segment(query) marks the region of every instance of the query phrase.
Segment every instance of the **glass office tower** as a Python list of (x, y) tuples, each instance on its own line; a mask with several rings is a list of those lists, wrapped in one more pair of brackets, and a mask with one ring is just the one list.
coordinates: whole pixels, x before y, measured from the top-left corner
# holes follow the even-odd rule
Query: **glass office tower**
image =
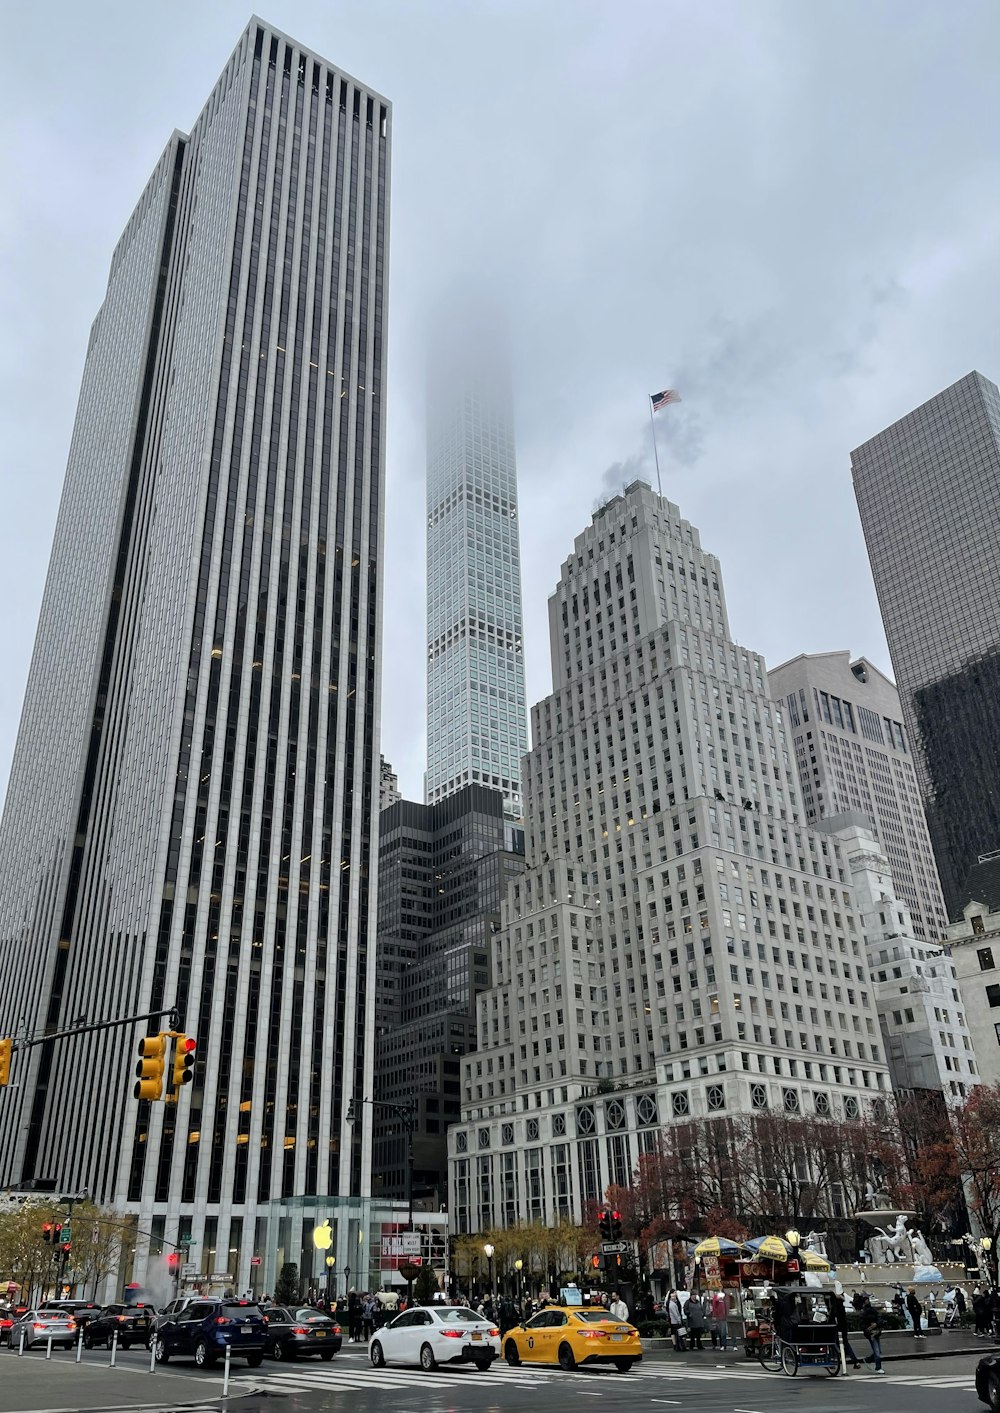
[(994, 744), (1000, 735), (1000, 545), (996, 524), (1000, 501), (1000, 390), (978, 372), (972, 372), (851, 452), (856, 495), (944, 895), (951, 918), (959, 916), (966, 900), (963, 883), (981, 855), (1000, 848), (1000, 764)]
[(385, 360), (390, 114), (387, 100), (262, 22), (252, 20), (188, 136), (175, 131), (114, 252), (106, 297), (93, 326), (0, 840), (0, 1034), (178, 1005), (198, 1045), (195, 1078), (175, 1106), (132, 1099), (136, 1039), (146, 1027), (96, 1033), (15, 1056), (16, 1080), (0, 1102), (0, 1182), (53, 1181), (140, 1214), (140, 1228), (174, 1240), (191, 1235), (194, 1255), (248, 1284), (257, 1206), (295, 1193), (362, 1194), (370, 1184), (370, 1123), (348, 1125), (347, 1103), (370, 1088), (375, 928), (372, 823), (378, 797)]
[(428, 759), (425, 800), (432, 805), (469, 784), (482, 784), (502, 791), (509, 814), (521, 818), (521, 758), (527, 749), (517, 491), (510, 365), (503, 341), (491, 319), (464, 312), (441, 334), (431, 360), (428, 417), (427, 531), (427, 711)]

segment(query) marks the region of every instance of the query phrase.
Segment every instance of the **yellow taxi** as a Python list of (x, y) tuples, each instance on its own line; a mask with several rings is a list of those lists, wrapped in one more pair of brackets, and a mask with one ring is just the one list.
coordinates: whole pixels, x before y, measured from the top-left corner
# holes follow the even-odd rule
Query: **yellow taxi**
[(568, 1371), (580, 1366), (611, 1362), (619, 1372), (627, 1372), (642, 1356), (642, 1346), (637, 1330), (631, 1325), (615, 1318), (604, 1307), (562, 1306), (551, 1305), (544, 1308), (525, 1323), (512, 1328), (503, 1336), (502, 1351), (508, 1364), (515, 1367), (523, 1363), (555, 1364)]

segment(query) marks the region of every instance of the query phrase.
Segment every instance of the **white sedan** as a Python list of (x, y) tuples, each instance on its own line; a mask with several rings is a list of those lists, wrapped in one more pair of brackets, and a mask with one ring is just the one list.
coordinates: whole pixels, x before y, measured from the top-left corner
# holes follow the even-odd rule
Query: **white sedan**
[(380, 1368), (389, 1363), (418, 1364), (424, 1371), (431, 1371), (439, 1364), (472, 1363), (480, 1370), (486, 1370), (501, 1353), (499, 1328), (472, 1309), (460, 1306), (435, 1305), (408, 1309), (374, 1334), (369, 1343), (369, 1357), (374, 1368)]

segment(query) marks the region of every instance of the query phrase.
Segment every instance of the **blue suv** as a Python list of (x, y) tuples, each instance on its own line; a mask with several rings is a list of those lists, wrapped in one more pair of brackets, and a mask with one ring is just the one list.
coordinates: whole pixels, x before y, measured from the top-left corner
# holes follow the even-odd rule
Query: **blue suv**
[(267, 1326), (257, 1305), (243, 1301), (197, 1299), (182, 1310), (158, 1322), (155, 1337), (155, 1358), (158, 1363), (166, 1363), (173, 1356), (193, 1357), (199, 1367), (210, 1367), (230, 1349), (232, 1356), (245, 1359), (249, 1367), (257, 1367), (262, 1363)]

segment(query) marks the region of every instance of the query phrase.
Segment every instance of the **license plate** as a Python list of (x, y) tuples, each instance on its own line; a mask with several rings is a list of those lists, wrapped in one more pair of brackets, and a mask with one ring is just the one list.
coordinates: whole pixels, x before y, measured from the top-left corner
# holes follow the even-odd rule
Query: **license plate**
[(321, 1339), (326, 1337), (326, 1331), (314, 1331), (316, 1339)]
[(613, 1333), (611, 1336), (612, 1341), (618, 1342), (623, 1340), (627, 1337), (623, 1334)]
[(481, 1341), (483, 1336), (481, 1332), (472, 1332), (471, 1337), (472, 1341)]
[(249, 1334), (253, 1332), (253, 1327), (249, 1325), (245, 1325), (241, 1327), (240, 1332), (245, 1334)]

